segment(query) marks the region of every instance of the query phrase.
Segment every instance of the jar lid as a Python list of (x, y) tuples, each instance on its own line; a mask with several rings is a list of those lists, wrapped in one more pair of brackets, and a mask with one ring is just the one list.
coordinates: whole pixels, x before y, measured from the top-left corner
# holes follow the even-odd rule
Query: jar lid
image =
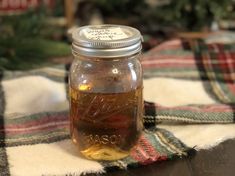
[(106, 24), (104, 25), (95, 25), (85, 26), (75, 29), (72, 34), (73, 43), (72, 44), (72, 51), (77, 54), (94, 57), (101, 57), (105, 58), (116, 57), (120, 57), (132, 55), (140, 51), (142, 48), (141, 41), (142, 43), (142, 37), (140, 33), (137, 29), (127, 26)]

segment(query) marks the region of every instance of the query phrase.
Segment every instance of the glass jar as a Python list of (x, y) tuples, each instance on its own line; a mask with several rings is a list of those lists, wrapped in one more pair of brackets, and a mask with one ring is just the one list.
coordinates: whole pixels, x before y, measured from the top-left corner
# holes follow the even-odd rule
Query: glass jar
[(128, 156), (131, 149), (136, 143), (141, 132), (142, 128), (143, 101), (142, 94), (143, 85), (142, 76), (142, 70), (140, 61), (141, 55), (141, 44), (142, 38), (139, 31), (131, 27), (115, 25), (98, 25), (94, 26), (87, 26), (76, 29), (72, 35), (73, 40), (72, 49), (74, 60), (70, 69), (69, 82), (70, 108), (70, 129), (72, 141), (76, 144), (79, 150), (86, 158), (96, 160), (116, 160)]

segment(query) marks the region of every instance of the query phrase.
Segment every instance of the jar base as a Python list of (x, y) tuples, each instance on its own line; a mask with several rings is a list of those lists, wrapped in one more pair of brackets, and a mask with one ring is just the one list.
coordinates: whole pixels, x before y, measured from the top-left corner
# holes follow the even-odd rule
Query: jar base
[(87, 159), (96, 160), (100, 160), (107, 161), (118, 160), (127, 157), (129, 155), (130, 151), (123, 151), (119, 149), (115, 149), (107, 146), (94, 145), (83, 151), (80, 151), (82, 155), (86, 157)]

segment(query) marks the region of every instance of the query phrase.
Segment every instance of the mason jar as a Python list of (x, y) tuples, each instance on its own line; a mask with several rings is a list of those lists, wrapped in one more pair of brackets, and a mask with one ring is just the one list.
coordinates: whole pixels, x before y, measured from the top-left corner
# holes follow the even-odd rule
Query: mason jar
[(139, 31), (132, 27), (116, 25), (96, 25), (94, 26), (85, 26), (77, 29), (73, 32), (72, 37), (73, 41), (72, 46), (72, 51), (74, 59), (70, 69), (69, 81), (70, 109), (70, 131), (72, 140), (75, 144), (82, 155), (89, 159), (96, 160), (115, 160), (123, 158), (129, 155), (130, 151), (136, 143), (142, 130), (142, 123), (143, 103), (142, 92), (143, 88), (142, 73), (142, 69), (140, 61), (141, 55), (141, 47), (142, 37)]

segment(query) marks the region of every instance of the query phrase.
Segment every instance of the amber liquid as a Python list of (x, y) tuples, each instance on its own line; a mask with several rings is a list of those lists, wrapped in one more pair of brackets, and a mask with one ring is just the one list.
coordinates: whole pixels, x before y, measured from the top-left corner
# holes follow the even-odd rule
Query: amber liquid
[(78, 146), (79, 150), (86, 158), (96, 160), (116, 160), (128, 156), (131, 149), (136, 143), (142, 128), (142, 109), (143, 105), (142, 96), (142, 87), (129, 92), (119, 93), (93, 93), (82, 91), (72, 88), (70, 88), (70, 114), (71, 128), (70, 126), (72, 141)]

